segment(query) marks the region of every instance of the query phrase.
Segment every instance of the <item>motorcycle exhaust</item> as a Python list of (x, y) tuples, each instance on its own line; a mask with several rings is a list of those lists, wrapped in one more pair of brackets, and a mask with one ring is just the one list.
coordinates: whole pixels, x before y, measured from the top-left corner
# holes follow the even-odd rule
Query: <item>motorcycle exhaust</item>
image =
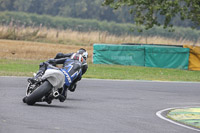
[(53, 95), (55, 98), (59, 96), (60, 95), (58, 91), (54, 91), (53, 94)]

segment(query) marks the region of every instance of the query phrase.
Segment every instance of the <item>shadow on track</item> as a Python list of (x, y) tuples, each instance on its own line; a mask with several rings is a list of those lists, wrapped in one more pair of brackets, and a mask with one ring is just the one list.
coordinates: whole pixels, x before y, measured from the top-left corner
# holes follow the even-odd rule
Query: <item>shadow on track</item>
[(67, 101), (88, 101), (86, 99), (82, 99), (72, 98), (68, 98)]
[(49, 104), (41, 104), (37, 103), (31, 106), (40, 107), (44, 107), (57, 108), (72, 108), (68, 106), (55, 105)]
[(33, 105), (27, 105), (27, 104), (22, 102), (23, 105), (33, 107), (38, 107), (53, 108), (68, 109), (76, 109), (81, 107), (77, 107), (72, 104), (68, 104), (67, 102), (73, 101), (71, 102), (76, 102), (87, 101), (84, 99), (79, 99), (73, 98), (69, 98), (63, 103), (58, 103), (60, 104), (56, 103), (48, 104), (45, 102), (37, 102)]

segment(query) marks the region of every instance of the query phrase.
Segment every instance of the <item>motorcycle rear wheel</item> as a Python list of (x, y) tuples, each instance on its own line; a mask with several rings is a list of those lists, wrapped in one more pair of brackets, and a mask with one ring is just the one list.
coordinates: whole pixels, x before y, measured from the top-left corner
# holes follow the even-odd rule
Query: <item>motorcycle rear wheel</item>
[(28, 96), (26, 98), (26, 102), (28, 105), (32, 105), (39, 100), (49, 92), (53, 87), (50, 83), (49, 81), (45, 81), (45, 82)]

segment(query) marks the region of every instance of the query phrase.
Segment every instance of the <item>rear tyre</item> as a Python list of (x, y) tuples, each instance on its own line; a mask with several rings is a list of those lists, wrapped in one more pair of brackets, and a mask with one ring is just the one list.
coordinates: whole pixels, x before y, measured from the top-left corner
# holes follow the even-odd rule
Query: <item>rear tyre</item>
[(39, 101), (42, 97), (46, 95), (52, 88), (53, 86), (48, 82), (50, 81), (45, 81), (41, 86), (34, 91), (30, 95), (26, 97), (25, 101), (28, 105), (32, 105), (36, 103), (35, 102)]

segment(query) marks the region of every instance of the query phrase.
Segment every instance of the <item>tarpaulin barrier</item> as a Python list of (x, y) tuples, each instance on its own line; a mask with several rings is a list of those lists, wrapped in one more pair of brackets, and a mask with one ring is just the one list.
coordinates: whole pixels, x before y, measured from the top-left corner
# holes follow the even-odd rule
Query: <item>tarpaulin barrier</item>
[(184, 69), (188, 69), (189, 52), (189, 48), (185, 48), (172, 46), (164, 46), (134, 45), (124, 45), (104, 44), (94, 44), (93, 47), (93, 63), (96, 64), (112, 64), (127, 65), (144, 66), (151, 67), (172, 68)]
[(189, 48), (170, 47), (165, 47), (167, 46), (163, 47), (145, 47), (145, 66), (150, 67), (170, 68), (186, 69), (188, 69), (189, 52)]
[(144, 47), (138, 46), (126, 46), (110, 44), (111, 45), (105, 44), (94, 44), (93, 47), (93, 63), (96, 64), (112, 64), (127, 65), (144, 66)]
[(182, 46), (185, 48), (190, 48), (189, 64), (189, 70), (199, 70), (200, 72), (200, 47), (196, 46), (186, 45)]

